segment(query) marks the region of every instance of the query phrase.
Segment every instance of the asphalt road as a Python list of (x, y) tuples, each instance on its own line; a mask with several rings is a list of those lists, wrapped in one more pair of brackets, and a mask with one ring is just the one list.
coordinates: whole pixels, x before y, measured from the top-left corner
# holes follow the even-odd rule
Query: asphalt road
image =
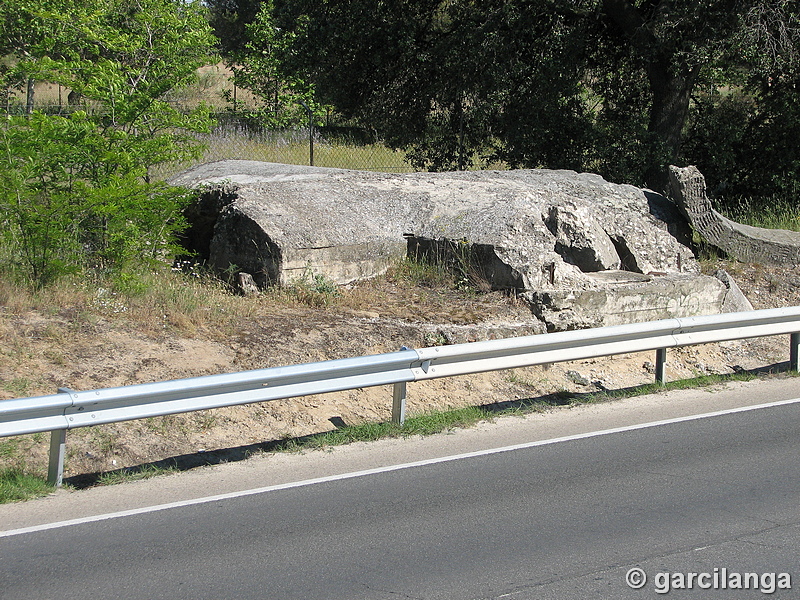
[[(0, 600), (108, 598), (360, 600), (509, 598), (513, 599), (658, 598), (670, 587), (669, 598), (797, 598), (800, 580), (800, 402), (593, 435), (393, 469), (136, 514), (0, 537)], [(639, 567), (648, 579), (640, 590), (627, 586), (625, 574)], [(734, 589), (737, 574), (756, 573), (757, 577), (739, 582), (757, 589)], [(770, 587), (788, 584), (794, 588), (766, 594)], [(692, 590), (674, 589), (691, 581)]]

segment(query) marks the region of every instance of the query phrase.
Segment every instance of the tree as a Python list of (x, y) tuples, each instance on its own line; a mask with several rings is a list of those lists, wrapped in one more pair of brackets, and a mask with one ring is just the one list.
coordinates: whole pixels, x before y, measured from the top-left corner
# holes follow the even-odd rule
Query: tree
[(191, 132), (207, 130), (211, 120), (203, 105), (184, 115), (168, 103), (169, 91), (191, 80), (198, 67), (208, 63), (214, 41), (200, 5), (176, 0), (105, 0), (88, 6), (72, 6), (70, 12), (54, 12), (46, 2), (25, 4), (48, 31), (58, 32), (61, 49), (51, 55), (25, 54), (7, 73), (12, 80), (20, 72), (35, 72), (39, 79), (59, 83), (83, 95), (86, 108), (68, 115), (34, 114), (27, 116), (9, 116), (0, 123), (0, 165), (9, 183), (0, 190), (0, 207), (6, 217), (2, 224), (5, 241), (19, 267), (36, 286), (46, 285), (64, 273), (84, 268), (118, 270), (146, 259), (161, 258), (169, 249), (174, 231), (180, 226), (181, 191), (150, 180), (150, 169), (160, 164), (196, 155), (200, 148)]
[(800, 129), (798, 47), (795, 41), (800, 31), (800, 16), (795, 3), (780, 1), (769, 3), (755, 3), (743, 18), (744, 26), (734, 41), (746, 67), (729, 71), (728, 85), (723, 88), (707, 86), (698, 90), (694, 96), (684, 154), (699, 166), (721, 202), (737, 203), (736, 198), (754, 198), (763, 204), (772, 203), (775, 198), (786, 200), (796, 198), (800, 190), (800, 150), (796, 142)]
[[(764, 67), (771, 68), (795, 53), (800, 38), (791, 25), (798, 15), (796, 6), (783, 0), (707, 0), (693, 2), (602, 0), (602, 13), (609, 26), (607, 40), (637, 66), (646, 77), (649, 93), (648, 130), (661, 155), (650, 160), (644, 178), (652, 187), (664, 187), (664, 163), (679, 161), (693, 93), (702, 85), (707, 89), (728, 85), (740, 78), (743, 70), (757, 76)], [(609, 73), (614, 65), (603, 64), (601, 56), (595, 54), (600, 68)]]
[(523, 0), (400, 0), (392, 2), (377, 0), (285, 0), (274, 4), (272, 28), (298, 33), (291, 46), (277, 58), (282, 70), (314, 85), (319, 101), (333, 105), (346, 117), (356, 119), (378, 130), (390, 145), (411, 149), (411, 155), (420, 167), (449, 168), (478, 160), (502, 159), (514, 166), (589, 168), (616, 179), (662, 187), (665, 164), (683, 160), (682, 150), (693, 94), (699, 89), (729, 85), (743, 74), (762, 70), (761, 59), (769, 55), (784, 66), (797, 47), (797, 3), (786, 0)]
[(5, 66), (0, 69), (0, 75), (5, 81), (6, 88), (26, 89), (26, 113), (32, 112), (34, 104), (34, 84), (40, 70), (38, 61), (45, 57), (63, 56), (65, 38), (63, 29), (58, 22), (43, 17), (68, 11), (70, 6), (60, 0), (9, 0), (0, 5), (0, 56), (11, 57), (14, 62), (13, 70)]
[(312, 87), (299, 77), (283, 70), (279, 58), (288, 56), (297, 37), (303, 34), (302, 24), (298, 25), (297, 30), (286, 32), (275, 26), (272, 15), (273, 9), (273, 0), (265, 0), (253, 21), (245, 27), (243, 48), (232, 52), (229, 59), (235, 85), (249, 90), (261, 102), (256, 108), (247, 110), (247, 117), (264, 127), (277, 128), (295, 125), (305, 120), (307, 111), (322, 114), (321, 108), (316, 106)]
[(221, 52), (227, 58), (236, 54), (245, 46), (249, 39), (246, 30), (247, 25), (254, 21), (262, 6), (262, 0), (205, 0), (209, 10), (209, 19), (215, 35), (219, 41)]

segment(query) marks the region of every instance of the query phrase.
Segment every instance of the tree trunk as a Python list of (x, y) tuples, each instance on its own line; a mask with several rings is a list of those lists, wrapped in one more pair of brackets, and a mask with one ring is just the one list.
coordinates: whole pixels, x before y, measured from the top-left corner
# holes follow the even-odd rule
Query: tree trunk
[(28, 78), (27, 83), (26, 114), (30, 115), (33, 112), (34, 108), (35, 80), (32, 78)]
[(666, 190), (668, 165), (674, 163), (679, 155), (682, 141), (683, 130), (688, 114), (691, 93), (696, 81), (696, 70), (686, 68), (683, 73), (676, 74), (670, 67), (670, 62), (667, 58), (649, 63), (647, 68), (652, 100), (649, 118), (649, 131), (657, 141), (659, 147), (653, 149), (650, 166), (645, 176), (647, 185), (656, 191), (662, 192)]
[(683, 130), (688, 114), (690, 95), (696, 80), (697, 70), (685, 64), (681, 65), (676, 64), (673, 52), (649, 27), (638, 8), (628, 0), (603, 0), (603, 11), (622, 31), (640, 57), (644, 58), (652, 100), (649, 118), (649, 130), (658, 146), (652, 149), (649, 168), (645, 174), (646, 184), (656, 191), (665, 192), (667, 184), (666, 168), (679, 154)]

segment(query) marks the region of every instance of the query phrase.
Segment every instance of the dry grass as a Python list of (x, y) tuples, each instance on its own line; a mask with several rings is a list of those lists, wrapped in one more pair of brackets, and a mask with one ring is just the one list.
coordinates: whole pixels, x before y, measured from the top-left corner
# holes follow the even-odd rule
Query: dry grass
[[(196, 161), (177, 164), (162, 168), (155, 175), (160, 178), (167, 178), (199, 164), (220, 160), (251, 160), (287, 164), (306, 165), (310, 164), (310, 151), (307, 131), (267, 132), (260, 134), (248, 134), (244, 132), (215, 130), (215, 132), (202, 138), (207, 147), (202, 156)], [(340, 143), (333, 143), (317, 139), (314, 146), (314, 166), (382, 172), (409, 172), (414, 169), (405, 161), (405, 153), (388, 148), (380, 144), (372, 144), (359, 146)]]
[(166, 268), (159, 271), (150, 271), (140, 275), (112, 278), (105, 281), (64, 278), (59, 284), (39, 290), (34, 290), (7, 277), (0, 277), (0, 310), (7, 316), (20, 316), (32, 313), (63, 317), (74, 327), (96, 323), (100, 320), (112, 320), (151, 334), (171, 330), (187, 335), (199, 330), (223, 331), (233, 318), (247, 317), (252, 311), (252, 304), (233, 294), (218, 281), (210, 277), (200, 278), (173, 272)]
[(41, 312), (48, 315), (56, 314), (66, 311), (77, 313), (83, 312), (88, 306), (88, 288), (86, 282), (78, 279), (63, 278), (59, 284), (37, 290), (17, 281), (11, 277), (0, 275), (0, 307), (5, 314), (19, 315), (33, 311)]
[[(191, 267), (182, 270), (166, 267), (134, 274), (117, 275), (104, 280), (88, 277), (63, 278), (57, 285), (35, 290), (9, 277), (0, 275), (0, 315), (11, 318), (34, 314), (59, 318), (71, 328), (94, 325), (99, 321), (110, 321), (148, 335), (175, 333), (189, 337), (199, 335), (223, 338), (244, 321), (260, 318), (275, 312), (298, 307), (350, 311), (369, 310), (377, 306), (395, 306), (416, 316), (427, 311), (441, 312), (447, 310), (447, 303), (459, 298), (468, 303), (480, 296), (478, 290), (465, 288), (457, 275), (444, 266), (404, 260), (391, 267), (385, 275), (349, 286), (338, 286), (320, 275), (308, 274), (285, 286), (268, 288), (257, 297), (242, 297), (213, 275)], [(57, 342), (70, 333), (51, 324), (50, 329), (36, 330), (36, 335)]]
[[(223, 63), (201, 67), (197, 72), (197, 79), (192, 85), (170, 91), (167, 100), (182, 108), (191, 109), (196, 107), (202, 103), (221, 110), (226, 108), (228, 104), (224, 97), (225, 92), (233, 93), (234, 87), (230, 78), (232, 74), (229, 68)], [(63, 106), (67, 105), (67, 99), (70, 89), (55, 83), (43, 81), (37, 81), (34, 89), (35, 106), (39, 108)], [(255, 105), (255, 98), (246, 90), (236, 89), (237, 103), (242, 107)], [(24, 90), (11, 90), (11, 102), (24, 104), (26, 99)]]

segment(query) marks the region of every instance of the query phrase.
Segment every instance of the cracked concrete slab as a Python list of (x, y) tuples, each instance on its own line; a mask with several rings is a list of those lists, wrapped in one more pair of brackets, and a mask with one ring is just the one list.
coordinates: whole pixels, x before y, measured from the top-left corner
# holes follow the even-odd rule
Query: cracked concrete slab
[(742, 262), (752, 262), (780, 266), (795, 266), (800, 264), (800, 232), (776, 229), (767, 229), (749, 226), (731, 221), (713, 209), (711, 202), (707, 195), (705, 179), (695, 165), (683, 168), (671, 166), (669, 172), (671, 189), (674, 200), (696, 231), (711, 244), (718, 247), (731, 257)]
[(564, 171), (530, 170), (395, 174), (353, 171), (242, 161), (222, 161), (196, 167), (172, 179), (172, 183), (197, 189), (197, 199), (187, 211), (186, 247), (220, 272), (248, 272), (259, 286), (291, 283), (295, 278), (318, 274), (340, 284), (380, 275), (402, 256), (423, 254), (449, 262), (488, 289), (511, 289), (528, 300), (534, 313), (551, 330), (720, 312), (731, 289), (718, 279), (702, 275), (692, 252), (685, 244), (685, 220), (671, 201), (648, 190), (608, 182), (596, 175)]

